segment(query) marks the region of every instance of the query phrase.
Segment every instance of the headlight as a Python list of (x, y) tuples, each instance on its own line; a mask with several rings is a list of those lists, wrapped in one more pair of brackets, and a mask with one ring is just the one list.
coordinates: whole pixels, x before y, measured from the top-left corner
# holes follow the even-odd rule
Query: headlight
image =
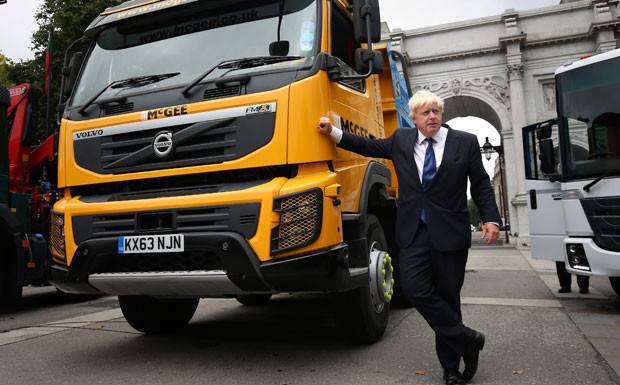
[(280, 221), (278, 226), (272, 231), (271, 246), (272, 254), (282, 253), (293, 249), (300, 248), (311, 243), (318, 238), (320, 232), (322, 217), (322, 192), (319, 188), (276, 198), (274, 202), (274, 211), (280, 212)]
[(66, 260), (65, 249), (64, 217), (64, 215), (52, 211), (51, 216), (50, 241), (50, 251), (54, 257), (62, 260)]
[(574, 244), (568, 244), (566, 245), (568, 261), (571, 268), (578, 270), (587, 271), (591, 271), (589, 264), (583, 245), (578, 243)]

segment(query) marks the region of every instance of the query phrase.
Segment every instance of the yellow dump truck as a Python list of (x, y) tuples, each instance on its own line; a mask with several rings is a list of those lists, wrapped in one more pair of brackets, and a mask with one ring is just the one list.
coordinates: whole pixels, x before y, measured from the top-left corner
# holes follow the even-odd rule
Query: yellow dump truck
[(344, 130), (369, 137), (385, 137), (398, 127), (413, 127), (408, 114), (408, 76), (400, 75), (397, 63), (403, 56), (377, 44), (381, 39), (378, 0), (240, 0), (218, 1), (170, 0), (166, 1), (130, 1), (102, 12), (88, 27), (81, 41), (91, 44), (85, 53), (68, 53), (62, 86), (65, 96), (59, 140), (58, 185), (64, 189), (64, 198), (54, 205), (51, 231), (52, 283), (69, 293), (118, 295), (122, 312), (133, 328), (146, 333), (164, 333), (188, 324), (201, 298), (235, 298), (243, 304), (261, 304), (277, 293), (319, 292), (330, 296), (338, 323), (360, 341), (375, 342), (384, 334), (395, 285), (397, 252), (393, 239), (397, 184), (389, 161), (370, 159), (336, 148), (330, 138), (317, 133), (318, 117), (329, 116)]

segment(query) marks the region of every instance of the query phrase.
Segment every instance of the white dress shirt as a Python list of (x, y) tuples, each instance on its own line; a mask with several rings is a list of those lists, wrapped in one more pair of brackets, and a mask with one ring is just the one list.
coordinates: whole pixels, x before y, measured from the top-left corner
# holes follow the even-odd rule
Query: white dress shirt
[[(422, 182), (422, 178), (425, 154), (428, 144), (427, 138), (418, 130), (418, 134), (414, 148), (414, 158), (418, 171), (420, 182)], [(435, 153), (436, 169), (438, 170), (442, 162), (448, 129), (442, 126), (436, 134), (431, 137), (436, 141), (433, 147), (434, 155)]]

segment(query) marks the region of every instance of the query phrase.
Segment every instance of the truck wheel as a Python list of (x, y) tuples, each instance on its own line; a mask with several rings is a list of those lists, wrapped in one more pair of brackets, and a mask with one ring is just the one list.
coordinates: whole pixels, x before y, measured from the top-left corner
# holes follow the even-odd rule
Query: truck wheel
[(147, 334), (158, 334), (170, 332), (177, 330), (187, 325), (196, 311), (199, 300), (198, 298), (164, 299), (156, 298), (148, 296), (119, 296), (119, 303), (123, 314), (127, 321), (134, 329)]
[(240, 295), (235, 298), (240, 303), (247, 306), (259, 306), (268, 304), (272, 296), (271, 294), (250, 294), (246, 295)]
[(3, 306), (7, 305), (11, 305), (18, 301), (22, 296), (23, 291), (23, 287), (15, 283), (16, 279), (15, 280), (14, 274), (16, 274), (16, 271), (2, 271), (3, 267), (0, 262), (0, 304)]
[(23, 287), (17, 283), (18, 279), (17, 278), (18, 270), (17, 263), (18, 259), (17, 254), (13, 246), (13, 239), (9, 236), (0, 236), (0, 240), (3, 245), (8, 245), (8, 253), (3, 253), (0, 257), (0, 303), (2, 306), (11, 304), (22, 298)]
[(609, 277), (609, 280), (612, 287), (616, 294), (620, 295), (620, 277)]
[(368, 258), (369, 264), (369, 285), (355, 290), (343, 293), (335, 293), (332, 297), (336, 320), (341, 329), (349, 334), (354, 340), (364, 343), (375, 343), (381, 339), (385, 331), (389, 319), (390, 301), (393, 294), (393, 285), (391, 260), (387, 252), (387, 242), (380, 223), (374, 215), (369, 214), (364, 225), (364, 233), (367, 239), (369, 254)]
[(68, 293), (63, 291), (56, 287), (56, 294), (60, 301), (64, 303), (76, 303), (89, 301), (94, 300), (102, 296), (97, 294), (80, 294)]

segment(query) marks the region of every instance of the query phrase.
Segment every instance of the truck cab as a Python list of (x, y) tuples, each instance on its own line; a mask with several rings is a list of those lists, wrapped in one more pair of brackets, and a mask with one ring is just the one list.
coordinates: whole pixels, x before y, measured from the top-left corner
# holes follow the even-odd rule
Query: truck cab
[(620, 106), (618, 97), (620, 89), (620, 48), (612, 51), (575, 61), (558, 69), (555, 74), (558, 118), (523, 128), (525, 168), (532, 253), (534, 258), (564, 261), (568, 272), (575, 274), (609, 277), (613, 289), (620, 294), (620, 205), (619, 197), (620, 185)]
[(384, 137), (401, 125), (412, 127), (406, 105), (407, 89), (388, 46), (372, 49), (380, 37), (378, 1), (279, 0), (210, 2), (188, 1), (131, 1), (106, 10), (84, 31), (91, 44), (87, 52), (73, 55), (64, 84), (71, 95), (65, 102), (59, 142), (59, 185), (64, 188), (64, 199), (55, 205), (52, 220), (53, 283), (66, 292), (118, 294), (123, 313), (133, 327), (148, 334), (167, 331), (188, 323), (201, 297), (231, 297), (243, 303), (259, 302), (282, 292), (322, 292), (334, 299), (338, 321), (358, 338), (368, 342), (378, 341), (386, 327), (395, 281), (390, 245), (396, 202), (396, 184), (389, 161), (369, 159), (336, 148), (329, 138), (316, 133), (319, 116), (329, 116), (345, 130), (369, 137)]

